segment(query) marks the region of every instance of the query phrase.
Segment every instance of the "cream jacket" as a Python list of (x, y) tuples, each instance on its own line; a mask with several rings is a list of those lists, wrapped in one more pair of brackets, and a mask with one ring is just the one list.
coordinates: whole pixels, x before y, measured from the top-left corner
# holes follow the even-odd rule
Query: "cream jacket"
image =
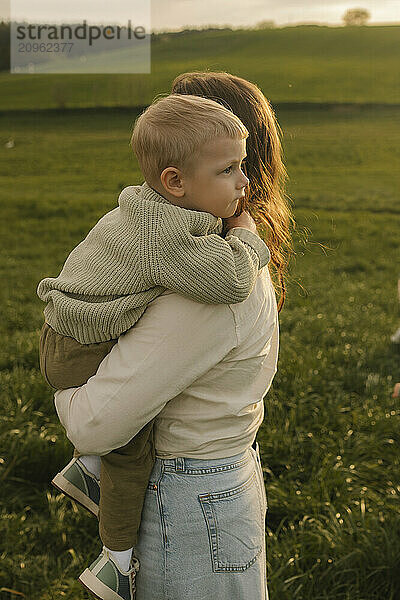
[(128, 443), (153, 417), (157, 417), (154, 425), (156, 457), (220, 458), (235, 455), (245, 450), (253, 443), (264, 416), (264, 397), (268, 392), (277, 369), (279, 329), (276, 299), (268, 268), (264, 266), (259, 272), (253, 289), (245, 301), (234, 304), (203, 304), (167, 290), (151, 302), (137, 324), (123, 335), (102, 362), (96, 374), (82, 387), (57, 391), (54, 396), (56, 411), (70, 441), (81, 453), (103, 455)]

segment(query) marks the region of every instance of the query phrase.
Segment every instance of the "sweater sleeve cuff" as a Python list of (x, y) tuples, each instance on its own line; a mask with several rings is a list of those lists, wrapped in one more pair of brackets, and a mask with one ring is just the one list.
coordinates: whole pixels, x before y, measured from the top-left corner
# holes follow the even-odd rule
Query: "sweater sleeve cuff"
[(248, 229), (240, 227), (235, 227), (227, 231), (225, 238), (230, 235), (234, 235), (252, 247), (254, 251), (258, 254), (260, 263), (259, 270), (269, 262), (271, 257), (269, 249), (263, 240), (259, 236), (259, 235), (253, 232)]

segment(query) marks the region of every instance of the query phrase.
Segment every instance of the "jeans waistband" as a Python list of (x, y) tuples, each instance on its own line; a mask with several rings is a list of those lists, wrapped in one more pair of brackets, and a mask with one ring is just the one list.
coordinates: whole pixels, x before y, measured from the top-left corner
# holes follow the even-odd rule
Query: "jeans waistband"
[(259, 461), (259, 447), (258, 442), (254, 441), (252, 445), (246, 450), (233, 456), (215, 459), (214, 458), (202, 459), (183, 457), (169, 458), (171, 459), (156, 457), (156, 461), (159, 461), (167, 471), (179, 472), (208, 468), (217, 469), (232, 466), (240, 466), (240, 463), (245, 463), (248, 459), (248, 450), (252, 449), (255, 453)]

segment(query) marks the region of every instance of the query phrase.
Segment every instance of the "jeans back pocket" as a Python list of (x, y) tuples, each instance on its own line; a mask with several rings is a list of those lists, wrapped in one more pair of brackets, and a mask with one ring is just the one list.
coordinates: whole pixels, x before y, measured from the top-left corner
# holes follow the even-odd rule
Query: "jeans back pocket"
[(242, 572), (253, 564), (261, 553), (265, 544), (265, 520), (263, 504), (260, 495), (258, 473), (254, 470), (249, 478), (242, 485), (220, 492), (199, 494), (198, 498), (202, 508), (207, 527), (214, 572)]

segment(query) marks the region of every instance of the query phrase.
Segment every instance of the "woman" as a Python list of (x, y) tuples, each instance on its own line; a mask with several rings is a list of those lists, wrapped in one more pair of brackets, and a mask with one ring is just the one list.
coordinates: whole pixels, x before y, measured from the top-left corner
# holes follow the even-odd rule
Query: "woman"
[[(86, 387), (97, 390), (96, 406), (104, 406), (87, 425), (72, 423), (69, 433), (79, 442), (77, 431), (84, 433), (85, 426), (95, 428), (99, 444), (92, 452), (100, 454), (117, 443), (111, 436), (121, 422), (134, 419), (134, 395), (141, 389), (148, 400), (141, 405), (141, 417), (157, 415), (154, 432), (156, 461), (149, 480), (135, 555), (141, 564), (136, 579), (136, 600), (191, 599), (207, 598), (214, 594), (221, 600), (241, 599), (264, 600), (268, 597), (266, 578), (265, 529), (266, 497), (256, 435), (264, 415), (263, 398), (270, 386), (277, 368), (279, 332), (278, 311), (270, 272), (263, 268), (252, 291), (244, 302), (232, 305), (205, 305), (167, 291), (152, 302), (136, 326), (123, 335)], [(292, 218), (282, 192), (285, 171), (282, 163), (277, 126), (272, 109), (256, 85), (226, 73), (181, 74), (174, 82), (172, 92), (205, 96), (225, 104), (239, 116), (249, 131), (246, 174), (250, 181), (249, 190), (241, 209), (249, 212), (268, 244), (272, 263), (277, 271), (282, 292), (279, 310), (283, 305), (285, 290), (283, 279), (285, 264), (282, 244), (290, 250), (289, 222)], [(126, 410), (114, 410), (107, 400), (117, 389), (126, 402)], [(226, 227), (242, 226), (243, 215), (226, 219)], [(124, 366), (124, 378), (118, 379), (115, 365)], [(142, 365), (132, 377), (129, 364)], [(69, 401), (80, 402), (80, 396), (73, 393)]]

